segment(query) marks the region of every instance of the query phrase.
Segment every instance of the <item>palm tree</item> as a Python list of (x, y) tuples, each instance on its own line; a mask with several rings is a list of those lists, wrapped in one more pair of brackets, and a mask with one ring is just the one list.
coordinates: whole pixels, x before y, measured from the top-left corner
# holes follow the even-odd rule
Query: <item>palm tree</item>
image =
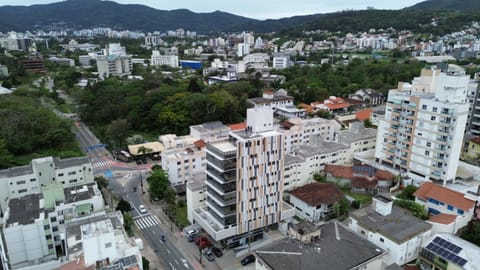
[(144, 146), (140, 146), (138, 149), (137, 153), (142, 153), (142, 159), (145, 160), (146, 153), (147, 154), (148, 154), (152, 152), (153, 150)]

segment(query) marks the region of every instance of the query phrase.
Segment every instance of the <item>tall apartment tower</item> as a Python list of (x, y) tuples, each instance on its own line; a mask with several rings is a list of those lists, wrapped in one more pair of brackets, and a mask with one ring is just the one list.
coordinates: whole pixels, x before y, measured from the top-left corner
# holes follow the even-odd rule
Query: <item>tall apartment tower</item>
[(230, 140), (226, 142), (215, 143), (207, 145), (206, 151), (207, 165), (207, 208), (195, 209), (194, 218), (197, 223), (216, 240), (224, 240), (226, 245), (231, 247), (243, 244), (262, 237), (264, 227), (278, 223), (293, 216), (294, 209), (282, 201), (284, 176), (284, 160), (285, 154), (283, 149), (284, 141), (283, 135), (273, 129), (273, 114), (270, 108), (255, 108), (247, 110), (247, 124), (245, 130), (230, 132)]
[(407, 173), (417, 185), (424, 181), (432, 181), (445, 183), (455, 179), (469, 108), (467, 100), (467, 90), (469, 82), (469, 78), (462, 69), (453, 67), (452, 69), (442, 73), (439, 69), (426, 69), (422, 70), (421, 76), (414, 79), (412, 84), (400, 83), (398, 89), (389, 91), (384, 120), (379, 121), (375, 153), (375, 158), (377, 162), (388, 164)]

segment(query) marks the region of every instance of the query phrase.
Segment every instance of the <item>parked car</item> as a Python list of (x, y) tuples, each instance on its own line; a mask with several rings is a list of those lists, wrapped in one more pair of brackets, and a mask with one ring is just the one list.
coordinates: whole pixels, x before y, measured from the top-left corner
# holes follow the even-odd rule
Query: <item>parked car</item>
[(241, 260), (241, 264), (244, 265), (244, 266), (249, 264), (255, 262), (255, 256), (252, 254), (251, 254), (247, 256)]
[(211, 244), (209, 240), (205, 237), (197, 237), (195, 240), (195, 244), (201, 248), (203, 249), (204, 248), (211, 246)]
[(137, 165), (141, 165), (142, 164), (142, 160), (140, 159), (136, 159), (135, 161)]
[(215, 260), (215, 257), (209, 248), (205, 248), (207, 249), (204, 249), (203, 253), (205, 257), (206, 257), (208, 261), (212, 261)]
[(142, 214), (147, 213), (147, 211), (144, 205), (139, 205), (139, 212)]
[(211, 250), (213, 254), (217, 257), (218, 257), (218, 258), (223, 256), (223, 253), (221, 249), (217, 247), (212, 247)]
[(185, 234), (188, 238), (189, 237), (195, 236), (199, 234), (199, 231), (196, 229), (191, 229), (193, 230), (189, 230), (185, 232)]
[(165, 243), (166, 239), (165, 241), (165, 236), (163, 235), (161, 235), (161, 241)]

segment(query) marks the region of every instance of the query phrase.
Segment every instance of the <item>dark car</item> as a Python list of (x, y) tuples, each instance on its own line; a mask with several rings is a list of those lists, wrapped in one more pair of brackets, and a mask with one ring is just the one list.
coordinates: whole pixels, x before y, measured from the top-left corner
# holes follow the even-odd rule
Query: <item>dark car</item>
[(215, 257), (209, 248), (205, 248), (203, 253), (205, 257), (206, 257), (208, 261), (212, 261), (215, 260)]
[(163, 242), (167, 241), (165, 239), (165, 236), (163, 235), (161, 235), (161, 241)]
[(143, 164), (147, 164), (147, 160), (146, 159), (142, 159), (141, 161)]
[(141, 159), (137, 159), (135, 160), (137, 165), (141, 165), (142, 164), (142, 160)]
[(251, 254), (247, 256), (241, 260), (241, 264), (244, 265), (244, 266), (249, 264), (255, 262), (255, 256)]
[(223, 253), (220, 248), (216, 247), (212, 247), (211, 250), (213, 254), (217, 257), (218, 257), (218, 258), (223, 256)]

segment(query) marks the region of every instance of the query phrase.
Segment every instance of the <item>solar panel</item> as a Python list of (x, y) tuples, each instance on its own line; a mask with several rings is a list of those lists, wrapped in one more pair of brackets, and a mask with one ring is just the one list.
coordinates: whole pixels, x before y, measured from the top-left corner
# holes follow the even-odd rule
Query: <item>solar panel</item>
[(438, 243), (441, 247), (442, 246), (447, 242), (443, 239), (440, 239)]
[(466, 259), (460, 258), (459, 265), (463, 267), (466, 263), (468, 261), (464, 260)]
[(454, 258), (455, 257), (457, 256), (451, 253), (447, 256), (447, 258), (446, 259), (450, 261), (452, 261)]
[(457, 246), (456, 246), (453, 251), (456, 255), (457, 254), (463, 249), (461, 248)]
[(431, 249), (436, 245), (434, 243), (430, 243), (425, 247), (429, 250), (433, 250)]

